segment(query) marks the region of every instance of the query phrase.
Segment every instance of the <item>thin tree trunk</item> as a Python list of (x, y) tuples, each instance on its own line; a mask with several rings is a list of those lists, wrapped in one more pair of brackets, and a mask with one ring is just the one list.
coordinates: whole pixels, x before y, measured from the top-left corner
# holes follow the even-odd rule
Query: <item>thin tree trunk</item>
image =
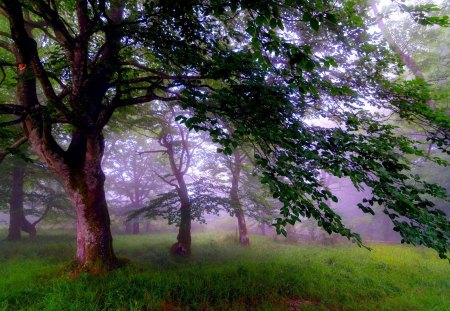
[(140, 226), (139, 221), (135, 221), (134, 223), (133, 221), (133, 234), (139, 234), (140, 232)]
[(151, 226), (150, 222), (147, 222), (145, 225), (145, 232), (147, 233), (151, 232)]
[(264, 237), (266, 234), (266, 226), (264, 222), (260, 223), (260, 227), (261, 233)]
[(9, 231), (7, 239), (11, 241), (16, 241), (21, 239), (21, 231), (25, 231), (32, 237), (36, 237), (36, 230), (34, 226), (26, 219), (24, 212), (24, 208), (23, 204), (24, 196), (23, 186), (25, 174), (25, 167), (18, 163), (14, 164), (13, 174), (12, 189), (11, 196), (9, 201), (10, 207), (10, 218)]
[[(386, 41), (400, 58), (406, 66), (412, 73), (416, 77), (425, 80), (424, 74), (422, 72), (419, 66), (410, 55), (409, 55), (404, 51), (401, 48), (395, 41), (392, 37), (389, 31), (385, 25), (382, 17), (379, 13), (377, 5), (376, 0), (370, 0), (371, 7), (376, 19), (377, 25)], [(435, 109), (435, 102), (431, 99), (427, 101), (427, 105), (431, 108)]]
[(230, 199), (232, 204), (234, 208), (235, 215), (238, 221), (239, 239), (239, 243), (244, 246), (250, 246), (250, 240), (248, 234), (245, 218), (244, 212), (238, 195), (239, 183), (241, 168), (241, 163), (242, 161), (239, 152), (235, 149), (234, 156), (234, 164), (232, 164), (232, 184), (230, 192)]
[(235, 208), (236, 217), (238, 221), (239, 235), (239, 243), (244, 246), (249, 246), (250, 244), (250, 240), (248, 234), (245, 218), (244, 213), (242, 209), (242, 207), (238, 206), (240, 207)]
[(22, 219), (24, 218), (23, 207), (23, 184), (25, 172), (25, 169), (16, 164), (14, 165), (13, 174), (12, 189), (10, 198), (9, 202), (10, 208), (10, 216), (9, 231), (7, 239), (11, 241), (16, 241), (21, 239), (21, 229)]
[(171, 184), (176, 187), (181, 204), (180, 209), (180, 216), (179, 231), (177, 237), (177, 242), (172, 245), (171, 249), (171, 253), (175, 255), (188, 256), (191, 254), (191, 203), (189, 197), (188, 190), (184, 179), (184, 175), (187, 171), (190, 165), (190, 158), (189, 149), (184, 137), (185, 137), (180, 127), (178, 127), (183, 138), (183, 151), (186, 155), (186, 160), (184, 169), (182, 169), (182, 162), (183, 158), (181, 155), (179, 165), (176, 164), (175, 153), (172, 140), (168, 140), (166, 135), (163, 141), (162, 145), (166, 148), (172, 173), (177, 181), (177, 185)]
[(131, 221), (127, 221), (123, 224), (125, 224), (125, 232), (129, 234), (131, 234), (133, 230)]
[(172, 246), (171, 251), (173, 254), (180, 255), (191, 255), (191, 206), (186, 185), (183, 176), (178, 176), (179, 187), (177, 190), (180, 197), (181, 202), (180, 213), (180, 218), (179, 231), (177, 237), (177, 242)]
[(394, 40), (385, 25), (382, 17), (379, 13), (377, 5), (375, 0), (371, 0), (370, 3), (373, 12), (375, 16), (378, 27), (383, 35), (385, 39), (392, 48), (398, 55), (412, 73), (416, 77), (424, 79), (424, 76), (420, 69), (418, 65), (408, 54), (403, 51), (400, 47)]

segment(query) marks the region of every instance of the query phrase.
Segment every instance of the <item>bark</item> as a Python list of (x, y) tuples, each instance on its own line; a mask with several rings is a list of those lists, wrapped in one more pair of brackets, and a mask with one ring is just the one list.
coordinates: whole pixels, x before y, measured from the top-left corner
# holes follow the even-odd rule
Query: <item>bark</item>
[(69, 195), (77, 212), (77, 259), (79, 266), (77, 271), (83, 271), (94, 274), (100, 274), (110, 270), (117, 266), (118, 262), (113, 250), (112, 239), (110, 228), (110, 220), (104, 190), (104, 183), (105, 177), (101, 167), (101, 161), (103, 153), (104, 143), (102, 136), (87, 138), (86, 145), (85, 159), (80, 167), (73, 166), (69, 168), (68, 174), (60, 174), (64, 177)]
[(248, 234), (245, 218), (244, 212), (238, 194), (242, 160), (240, 153), (235, 149), (234, 156), (234, 162), (231, 167), (232, 175), (232, 183), (230, 193), (230, 199), (234, 209), (234, 212), (238, 221), (239, 243), (244, 246), (250, 246), (250, 240)]
[(24, 196), (23, 186), (25, 174), (25, 168), (19, 164), (16, 163), (14, 166), (13, 173), (12, 190), (11, 195), (9, 202), (10, 208), (10, 217), (9, 230), (7, 239), (11, 241), (16, 241), (21, 239), (21, 231), (25, 231), (32, 237), (36, 236), (36, 230), (34, 226), (26, 219), (24, 212), (23, 202)]
[(180, 197), (181, 204), (180, 211), (180, 218), (179, 231), (177, 237), (177, 242), (172, 246), (171, 251), (174, 254), (179, 255), (183, 255), (187, 256), (191, 254), (191, 206), (186, 185), (183, 176), (179, 176), (178, 184), (179, 182), (179, 188), (177, 188), (178, 193)]
[(140, 225), (138, 221), (137, 221), (133, 223), (133, 234), (139, 234), (140, 232)]
[(139, 220), (133, 220), (131, 221), (126, 221), (125, 224), (125, 232), (128, 234), (139, 234), (140, 232), (140, 225)]
[[(105, 34), (105, 41), (96, 63), (88, 71), (88, 47), (93, 25), (89, 21), (86, 1), (78, 1), (77, 10), (79, 35), (74, 38), (56, 11), (41, 1), (36, 10), (42, 10), (58, 41), (65, 51), (70, 68), (72, 81), (71, 87), (57, 95), (39, 57), (37, 41), (32, 38), (32, 33), (25, 28), (23, 5), (20, 1), (3, 1), (2, 9), (7, 16), (10, 24), (11, 36), (15, 47), (14, 51), (17, 67), (17, 100), (27, 113), (22, 124), (25, 133), (33, 149), (65, 183), (65, 187), (77, 213), (77, 260), (79, 264), (78, 270), (96, 274), (109, 270), (118, 264), (113, 251), (110, 224), (104, 189), (104, 175), (101, 168), (101, 161), (104, 149), (102, 131), (116, 107), (105, 108), (103, 104), (104, 97), (119, 66), (120, 36), (117, 32), (119, 27), (110, 27)], [(52, 124), (59, 122), (48, 116), (47, 106), (55, 108), (58, 114), (74, 126), (74, 130), (69, 148), (63, 151), (52, 135)], [(114, 1), (111, 7), (111, 20), (107, 22), (116, 25), (122, 20), (124, 1)], [(41, 105), (37, 93), (37, 80), (46, 100), (53, 105)], [(67, 96), (68, 102), (62, 101)], [(51, 110), (52, 115), (56, 112)]]
[(127, 234), (131, 234), (133, 231), (133, 227), (131, 222), (130, 221), (126, 221), (125, 224), (125, 231)]
[(241, 206), (240, 206), (236, 208), (235, 207), (235, 212), (237, 220), (238, 220), (239, 236), (239, 243), (244, 246), (249, 246), (250, 244), (250, 240), (248, 234), (245, 218), (244, 213)]
[[(161, 145), (166, 148), (172, 173), (176, 181), (176, 184), (163, 178), (166, 183), (175, 187), (178, 193), (180, 200), (180, 216), (179, 231), (177, 237), (177, 242), (172, 245), (171, 249), (171, 253), (175, 255), (188, 256), (191, 254), (191, 222), (192, 218), (191, 213), (191, 204), (184, 176), (189, 168), (192, 154), (189, 150), (188, 141), (188, 136), (178, 124), (178, 128), (182, 142), (182, 150), (178, 160), (176, 161), (173, 138), (167, 134), (159, 141)], [(171, 109), (172, 117), (175, 117), (175, 113)], [(167, 129), (171, 128), (166, 124)]]

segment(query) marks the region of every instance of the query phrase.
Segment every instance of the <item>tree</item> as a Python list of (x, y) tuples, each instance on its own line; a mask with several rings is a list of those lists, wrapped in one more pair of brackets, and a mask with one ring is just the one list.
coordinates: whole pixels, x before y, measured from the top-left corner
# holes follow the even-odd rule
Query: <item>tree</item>
[[(230, 199), (226, 197), (226, 193), (230, 190), (205, 181), (196, 181), (186, 185), (188, 190), (191, 210), (191, 221), (196, 221), (202, 223), (206, 223), (205, 214), (213, 214), (217, 215), (221, 209), (230, 213), (234, 213), (234, 208)], [(132, 219), (141, 215), (147, 218), (161, 217), (168, 220), (169, 225), (175, 224), (179, 227), (182, 220), (181, 206), (182, 202), (177, 189), (159, 194), (154, 198), (147, 202), (143, 208), (135, 210), (128, 214), (128, 218)], [(177, 251), (178, 243), (175, 244), (172, 250)], [(183, 251), (182, 253), (174, 253), (177, 255), (188, 255)]]
[[(21, 231), (27, 232), (32, 237), (36, 236), (37, 232), (36, 227), (49, 213), (51, 210), (53, 214), (67, 213), (69, 203), (58, 182), (53, 179), (47, 172), (47, 168), (37, 161), (33, 162), (29, 158), (25, 161), (16, 156), (13, 158), (9, 159), (2, 164), (1, 170), (1, 174), (7, 176), (1, 180), (0, 187), (0, 194), (5, 200), (0, 201), (0, 209), (9, 209), (10, 218), (8, 240), (17, 241), (21, 239)], [(26, 217), (32, 217), (30, 220)]]
[[(359, 208), (372, 213), (371, 202), (380, 201), (407, 243), (422, 244), (434, 248), (444, 257), (448, 247), (448, 221), (425, 196), (430, 195), (447, 198), (442, 189), (408, 176), (404, 154), (423, 155), (408, 138), (396, 136), (393, 126), (380, 123), (381, 117), (361, 108), (370, 105), (391, 110), (430, 129), (429, 139), (445, 150), (448, 143), (449, 119), (425, 106), (429, 95), (425, 85), (414, 81), (392, 83), (389, 79), (396, 57), (372, 40), (363, 19), (368, 8), (358, 1), (198, 1), (82, 0), (70, 1), (36, 0), (1, 0), (1, 15), (8, 20), (9, 27), (2, 27), (0, 47), (13, 56), (16, 69), (5, 72), (8, 76), (17, 75), (16, 103), (0, 104), (1, 114), (16, 115), (33, 149), (62, 179), (77, 213), (77, 258), (80, 270), (98, 274), (118, 265), (113, 247), (101, 165), (104, 148), (103, 130), (117, 108), (158, 100), (177, 103), (193, 112), (193, 116), (180, 118), (189, 129), (208, 131), (226, 154), (230, 154), (239, 141), (250, 141), (254, 147), (255, 157), (261, 179), (284, 205), (277, 223), (279, 232), (284, 233), (283, 225), (298, 220), (299, 214), (315, 218), (326, 231), (339, 233), (360, 243), (360, 237), (345, 227), (326, 201), (335, 198), (315, 177), (315, 171), (322, 169), (333, 175), (350, 177), (359, 188), (363, 184), (373, 189), (373, 196)], [(60, 147), (51, 131), (58, 124), (66, 124), (71, 130), (71, 139), (67, 149)], [(335, 128), (312, 126), (303, 120), (318, 116), (338, 122)], [(429, 16), (427, 12), (417, 16), (417, 10), (413, 12), (421, 22), (444, 23), (444, 19)], [(217, 124), (217, 116), (231, 123), (235, 129), (232, 136)]]
[(173, 107), (163, 107), (160, 119), (160, 130), (157, 136), (157, 140), (163, 151), (167, 156), (171, 173), (163, 175), (156, 173), (161, 180), (167, 184), (175, 188), (180, 202), (180, 209), (179, 232), (177, 236), (177, 241), (171, 248), (172, 253), (178, 255), (190, 255), (191, 251), (191, 231), (192, 209), (191, 203), (185, 177), (192, 164), (192, 158), (196, 148), (192, 143), (190, 132), (179, 124), (175, 119), (176, 113)]
[[(103, 165), (108, 175), (106, 182), (106, 187), (110, 205), (116, 210), (119, 215), (123, 216), (136, 209), (142, 208), (149, 197), (158, 192), (162, 186), (154, 177), (154, 170), (160, 170), (161, 165), (159, 165), (155, 154), (145, 153), (143, 148), (147, 148), (152, 145), (149, 138), (130, 131), (125, 131), (122, 135), (119, 133), (110, 133), (109, 136), (113, 142), (107, 152), (103, 162)], [(136, 234), (140, 232), (140, 223), (138, 218), (134, 218), (132, 222), (125, 221), (126, 232)]]
[(32, 237), (36, 236), (36, 231), (35, 226), (30, 223), (26, 218), (24, 212), (24, 189), (25, 165), (22, 163), (18, 163), (18, 161), (15, 161), (12, 174), (12, 186), (10, 198), (9, 203), (10, 208), (9, 212), (10, 216), (8, 235), (7, 239), (12, 241), (21, 240), (21, 232), (22, 230), (28, 233)]
[[(241, 201), (240, 187), (242, 176), (241, 172), (243, 168), (244, 161), (247, 156), (243, 151), (242, 148), (236, 147), (230, 156), (215, 157), (208, 155), (207, 159), (202, 168), (202, 170), (208, 170), (209, 178), (212, 179), (214, 184), (220, 183), (224, 184), (228, 183), (230, 186), (228, 192), (232, 208), (230, 212), (231, 215), (236, 217), (238, 225), (239, 243), (244, 246), (249, 246), (250, 242), (247, 227), (244, 210), (244, 206)], [(222, 125), (230, 132), (231, 128), (225, 124)], [(223, 173), (226, 180), (220, 178)], [(222, 188), (226, 188), (224, 185)]]
[(250, 240), (248, 234), (247, 227), (245, 219), (244, 211), (239, 197), (239, 185), (241, 174), (241, 166), (245, 156), (240, 149), (236, 148), (233, 152), (233, 161), (230, 162), (230, 171), (232, 176), (231, 183), (230, 195), (230, 199), (234, 208), (234, 213), (238, 221), (239, 235), (239, 241), (241, 245), (248, 246), (250, 245)]

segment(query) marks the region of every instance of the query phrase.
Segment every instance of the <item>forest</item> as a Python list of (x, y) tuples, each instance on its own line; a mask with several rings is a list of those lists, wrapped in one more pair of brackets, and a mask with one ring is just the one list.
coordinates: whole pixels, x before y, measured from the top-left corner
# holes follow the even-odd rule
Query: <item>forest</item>
[(450, 195), (450, 19), (450, 3), (445, 0), (258, 0), (0, 0), (0, 247), (0, 310), (444, 310), (450, 310)]

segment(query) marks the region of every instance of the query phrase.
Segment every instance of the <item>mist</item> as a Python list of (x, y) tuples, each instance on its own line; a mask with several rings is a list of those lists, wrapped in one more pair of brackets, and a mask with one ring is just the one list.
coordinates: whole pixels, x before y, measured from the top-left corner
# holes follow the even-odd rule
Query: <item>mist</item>
[(0, 0), (0, 310), (450, 310), (449, 292), (450, 258), (450, 96), (449, 92), (450, 42), (449, 1), (292, 1), (268, 1), (64, 0)]

